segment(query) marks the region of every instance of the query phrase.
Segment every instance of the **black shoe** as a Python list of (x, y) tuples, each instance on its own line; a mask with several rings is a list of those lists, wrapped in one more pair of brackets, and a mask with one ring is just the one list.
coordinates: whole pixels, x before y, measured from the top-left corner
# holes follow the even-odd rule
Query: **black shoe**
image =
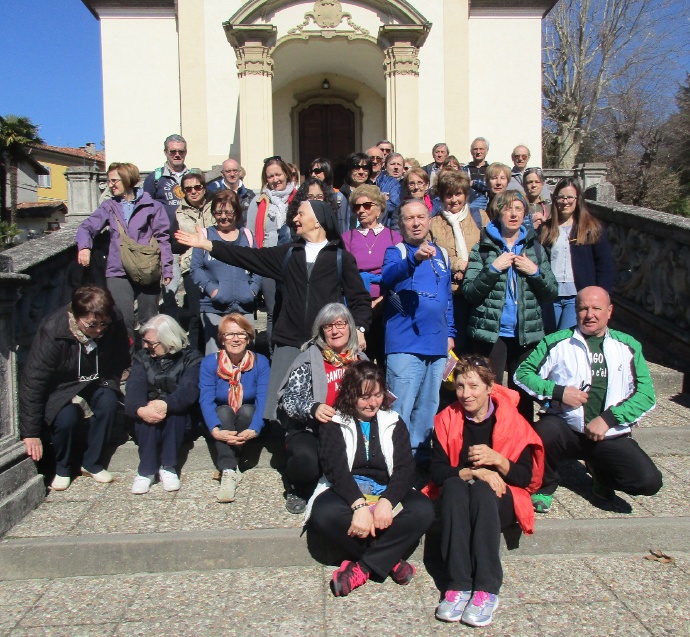
[(287, 489), (286, 496), (286, 509), (292, 514), (300, 514), (304, 513), (306, 507), (307, 501), (298, 494), (293, 486), (291, 486)]

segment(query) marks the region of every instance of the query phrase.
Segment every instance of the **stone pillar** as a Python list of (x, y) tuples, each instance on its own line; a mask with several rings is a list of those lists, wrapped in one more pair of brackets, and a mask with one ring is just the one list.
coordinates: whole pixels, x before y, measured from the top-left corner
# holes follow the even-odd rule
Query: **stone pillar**
[(225, 22), (226, 37), (235, 50), (239, 81), (240, 159), (248, 174), (247, 183), (258, 183), (264, 159), (273, 155), (273, 119), (272, 96), (273, 60), (271, 56), (272, 48), (275, 44), (277, 28), (272, 25), (233, 25)]
[(99, 186), (99, 181), (103, 175), (97, 167), (89, 166), (80, 166), (76, 167), (68, 167), (66, 171), (66, 176), (68, 184), (68, 220), (74, 220), (79, 217), (88, 217), (98, 206), (102, 192)]
[(407, 155), (418, 156), (419, 152), (419, 49), (427, 38), (429, 26), (418, 26), (392, 25), (381, 27), (378, 35), (379, 44), (384, 50), (384, 68), (386, 80), (387, 98), (386, 102), (387, 138), (391, 140), (396, 148), (404, 148)]
[(607, 181), (608, 166), (603, 163), (587, 163), (576, 166), (575, 171), (576, 176), (580, 182), (586, 199), (607, 202), (614, 202), (616, 198), (614, 185)]
[(14, 318), (15, 306), (17, 302), (19, 287), (31, 281), (28, 275), (9, 272), (0, 272), (0, 464), (0, 535), (8, 530), (41, 502), (45, 495), (45, 488), (42, 477), (37, 472), (34, 462), (26, 456), (24, 444), (19, 440), (17, 400), (17, 377), (14, 335), (15, 331)]

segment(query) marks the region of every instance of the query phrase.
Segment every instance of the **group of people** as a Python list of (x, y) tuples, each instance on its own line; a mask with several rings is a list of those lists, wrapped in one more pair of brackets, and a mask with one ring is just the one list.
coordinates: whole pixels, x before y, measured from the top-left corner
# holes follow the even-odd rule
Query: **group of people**
[[(347, 158), (345, 183), (335, 191), (332, 164), (325, 158), (314, 159), (304, 184), (294, 182), (291, 168), (277, 156), (264, 162), (261, 194), (255, 195), (241, 183), (242, 167), (229, 158), (219, 179), (206, 185), (203, 174), (185, 170), (185, 140), (174, 135), (164, 143), (168, 162), (137, 188), (138, 170), (132, 164), (111, 164), (107, 177), (112, 195), (80, 226), (77, 236), (79, 264), (88, 265), (94, 237), (109, 225), (110, 245), (106, 271), (107, 289), (87, 286), (75, 290), (71, 303), (45, 319), (35, 337), (20, 385), (21, 434), (29, 456), (38, 461), (50, 440), (55, 460), (54, 490), (65, 490), (77, 472), (103, 483), (112, 481), (104, 454), (120, 401), (132, 424), (141, 462), (131, 492), (145, 494), (158, 477), (164, 490), (180, 490), (179, 451), (185, 438), (204, 433), (220, 479), (217, 501), (232, 502), (243, 476), (238, 464), (245, 444), (259, 435), (266, 423), (280, 423), (285, 430), (286, 507), (339, 546), (349, 556), (332, 575), (333, 594), (345, 596), (372, 577), (408, 584), (416, 569), (402, 558), (434, 522), (432, 499), (440, 498), (442, 552), (450, 581), (435, 616), (482, 627), (492, 621), (502, 581), (499, 548), (500, 531), (517, 524), (524, 533), (533, 533), (535, 513), (547, 513), (559, 481), (558, 463), (565, 458), (585, 459), (596, 497), (611, 499), (615, 490), (651, 496), (661, 488), (661, 473), (631, 437), (631, 428), (654, 404), (654, 389), (638, 342), (608, 327), (615, 270), (603, 225), (589, 213), (578, 182), (563, 178), (550, 194), (539, 168), (528, 168), (529, 150), (519, 145), (513, 152), (514, 168), (485, 162), (489, 142), (480, 137), (471, 144), (472, 161), (462, 166), (443, 143), (433, 147), (434, 163), (424, 166), (395, 152), (388, 140)], [(177, 279), (184, 283), (189, 315), (186, 330), (158, 301)], [(254, 311), (261, 295), (268, 315), (271, 348), (265, 355), (255, 350)], [(439, 413), (441, 383), (452, 383), (454, 395)], [(540, 403), (540, 419), (534, 424), (534, 399)]]

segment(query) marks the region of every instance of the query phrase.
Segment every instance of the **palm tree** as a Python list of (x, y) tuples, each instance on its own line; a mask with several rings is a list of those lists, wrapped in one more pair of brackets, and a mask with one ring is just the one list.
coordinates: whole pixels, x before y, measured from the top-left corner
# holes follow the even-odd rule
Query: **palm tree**
[[(22, 147), (30, 143), (44, 143), (38, 132), (39, 128), (27, 117), (12, 115), (8, 115), (0, 118), (0, 212), (2, 220), (12, 224), (16, 216), (18, 193), (18, 170), (19, 162), (23, 155)], [(7, 174), (9, 167), (9, 174), (10, 205), (8, 210), (7, 203)]]

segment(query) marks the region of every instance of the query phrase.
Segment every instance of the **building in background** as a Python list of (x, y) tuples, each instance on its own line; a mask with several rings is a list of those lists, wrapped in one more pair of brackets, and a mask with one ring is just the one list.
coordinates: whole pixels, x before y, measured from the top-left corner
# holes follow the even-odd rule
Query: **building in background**
[[(297, 164), (303, 172), (312, 158), (325, 155), (339, 165), (350, 151), (365, 149), (384, 137), (393, 141), (397, 150), (428, 164), (434, 142), (445, 141), (453, 154), (468, 161), (470, 141), (480, 135), (491, 140), (489, 160), (510, 163), (511, 149), (522, 143), (533, 149), (533, 163), (541, 163), (541, 22), (556, 0), (360, 0), (356, 2), (280, 0), (197, 0), (190, 2), (167, 0), (82, 0), (100, 22), (101, 32), (107, 161), (133, 161), (143, 170), (152, 170), (161, 163), (163, 141), (170, 133), (181, 133), (188, 143), (187, 165), (208, 169), (231, 156), (247, 168), (247, 185), (257, 186), (263, 159), (275, 155)], [(122, 69), (137, 69), (136, 100), (121, 86)]]

